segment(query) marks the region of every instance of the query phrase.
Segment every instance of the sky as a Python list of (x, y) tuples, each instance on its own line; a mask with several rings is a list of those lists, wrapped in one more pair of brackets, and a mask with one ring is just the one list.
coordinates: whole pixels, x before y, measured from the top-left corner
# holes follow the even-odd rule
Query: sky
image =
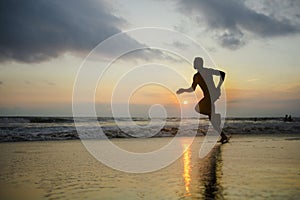
[[(220, 106), (226, 106), (226, 115), (230, 117), (245, 117), (268, 116), (281, 117), (285, 115), (300, 116), (300, 65), (300, 14), (300, 0), (155, 0), (150, 1), (142, 0), (51, 0), (3, 0), (0, 4), (0, 116), (72, 116), (72, 99), (78, 83), (78, 77), (83, 76), (80, 87), (85, 91), (93, 91), (94, 96), (80, 95), (78, 101), (83, 111), (85, 105), (92, 101), (99, 116), (110, 116), (115, 109), (122, 115), (128, 107), (132, 116), (147, 116), (149, 111), (157, 105), (163, 105), (168, 116), (178, 115), (181, 106), (192, 115), (195, 104), (202, 98), (201, 90), (197, 88), (196, 97), (191, 94), (176, 95), (176, 90), (180, 87), (189, 87), (195, 72), (192, 65), (193, 58), (199, 56), (204, 58), (206, 67), (220, 69), (226, 73), (222, 97), (219, 101)], [(154, 115), (161, 115), (163, 110), (159, 109)], [(120, 56), (121, 51), (131, 50)], [(106, 63), (110, 63), (108, 69)]]

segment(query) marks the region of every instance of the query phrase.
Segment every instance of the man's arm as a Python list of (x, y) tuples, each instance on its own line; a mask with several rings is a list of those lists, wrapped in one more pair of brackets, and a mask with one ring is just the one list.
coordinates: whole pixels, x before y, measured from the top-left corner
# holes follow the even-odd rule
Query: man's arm
[(220, 80), (219, 81), (217, 88), (220, 88), (224, 81), (226, 73), (225, 75), (225, 72), (221, 71), (219, 71)]
[(185, 92), (191, 93), (189, 92), (194, 92), (196, 88), (197, 84), (195, 80), (195, 75), (193, 78), (193, 82), (191, 86), (191, 87), (184, 89), (186, 88), (180, 88), (179, 91), (178, 89), (176, 93), (179, 94), (181, 94)]
[(178, 89), (176, 93), (179, 94), (181, 94), (185, 92), (189, 92), (189, 93), (194, 91), (192, 87), (188, 88), (184, 89), (186, 88), (180, 88), (179, 91)]
[(220, 70), (213, 69), (209, 69), (212, 74), (218, 76), (220, 76), (220, 79), (218, 84), (216, 88), (220, 88), (224, 81), (226, 73), (225, 75), (225, 72), (224, 72)]

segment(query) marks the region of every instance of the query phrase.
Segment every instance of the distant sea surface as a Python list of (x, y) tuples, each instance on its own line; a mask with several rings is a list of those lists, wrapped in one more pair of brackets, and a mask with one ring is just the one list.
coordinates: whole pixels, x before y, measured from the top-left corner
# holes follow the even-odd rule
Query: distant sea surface
[[(192, 135), (196, 131), (198, 136), (204, 135), (207, 131), (210, 122), (206, 119), (187, 118), (183, 119), (177, 118), (168, 118), (163, 121), (163, 126), (157, 130), (154, 130), (161, 125), (161, 120), (157, 120), (160, 122), (156, 125), (155, 119), (151, 126), (148, 126), (151, 120), (148, 118), (134, 118), (130, 119), (126, 118), (122, 118), (116, 119), (108, 117), (106, 118), (98, 118), (98, 122), (106, 136), (110, 138), (150, 137), (174, 137), (178, 132), (178, 128), (183, 126), (185, 132), (178, 133), (184, 136)], [(79, 139), (76, 129), (73, 117), (0, 117), (0, 142), (34, 141), (67, 140)], [(284, 135), (289, 134), (298, 134), (300, 131), (300, 118), (293, 118), (293, 121), (289, 122), (285, 122), (282, 118), (226, 118), (223, 130), (227, 135), (242, 134), (249, 134), (253, 135), (258, 134), (280, 134)], [(80, 118), (78, 125), (82, 128), (93, 130), (92, 123), (93, 119), (89, 118)], [(146, 131), (138, 131), (138, 127), (148, 127), (150, 134)], [(94, 127), (94, 131), (99, 131), (99, 127)], [(126, 132), (122, 127), (126, 127)], [(136, 135), (130, 133), (130, 131), (136, 134)]]

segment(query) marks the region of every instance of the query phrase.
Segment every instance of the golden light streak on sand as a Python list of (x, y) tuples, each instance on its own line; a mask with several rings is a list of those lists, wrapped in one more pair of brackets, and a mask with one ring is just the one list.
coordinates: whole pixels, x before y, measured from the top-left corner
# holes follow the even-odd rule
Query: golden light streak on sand
[(186, 145), (188, 144), (183, 144), (184, 153), (183, 156), (183, 168), (184, 166), (182, 177), (183, 175), (185, 186), (186, 194), (188, 197), (191, 193), (190, 192), (191, 174), (191, 151), (190, 146)]

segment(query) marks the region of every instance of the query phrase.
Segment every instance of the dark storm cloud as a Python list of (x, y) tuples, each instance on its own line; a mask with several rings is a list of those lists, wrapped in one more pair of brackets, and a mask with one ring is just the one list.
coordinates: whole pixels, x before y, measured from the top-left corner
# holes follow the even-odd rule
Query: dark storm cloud
[[(299, 33), (299, 23), (294, 23), (292, 17), (284, 17), (290, 15), (288, 12), (284, 15), (282, 14), (284, 10), (281, 6), (283, 4), (278, 1), (255, 1), (229, 0), (180, 0), (178, 5), (181, 12), (191, 18), (200, 26), (205, 26), (210, 31), (211, 31), (221, 45), (228, 48), (235, 49), (241, 46), (245, 43), (245, 34), (252, 34), (261, 37), (267, 37), (282, 36), (295, 33)], [(284, 1), (286, 8), (297, 6), (300, 8), (300, 5), (291, 0), (292, 1)]]
[(14, 60), (27, 63), (44, 61), (58, 56), (62, 53), (69, 51), (80, 53), (89, 51), (100, 42), (113, 34), (120, 32), (119, 28), (126, 22), (121, 18), (112, 15), (109, 6), (101, 1), (83, 0), (2, 0), (0, 3), (0, 24), (1, 28), (0, 43), (0, 61)]

